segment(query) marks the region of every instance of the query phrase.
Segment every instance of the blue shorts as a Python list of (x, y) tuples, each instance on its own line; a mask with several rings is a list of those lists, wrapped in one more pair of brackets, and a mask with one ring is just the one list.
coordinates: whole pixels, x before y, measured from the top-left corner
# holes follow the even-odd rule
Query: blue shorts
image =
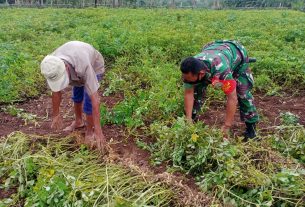
[[(89, 95), (86, 91), (84, 87), (85, 86), (74, 86), (73, 89), (72, 99), (74, 102), (75, 103), (82, 103), (83, 101), (83, 112), (87, 115), (92, 115), (92, 104), (91, 99)], [(102, 74), (98, 74), (100, 75), (97, 75), (97, 79), (99, 82), (102, 78)]]

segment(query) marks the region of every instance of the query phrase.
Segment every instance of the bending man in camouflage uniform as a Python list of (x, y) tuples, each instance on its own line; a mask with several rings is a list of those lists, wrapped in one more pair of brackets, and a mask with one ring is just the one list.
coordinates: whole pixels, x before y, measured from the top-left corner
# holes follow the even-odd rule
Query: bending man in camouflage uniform
[(202, 52), (192, 57), (189, 57), (182, 61), (181, 66), (181, 70), (183, 74), (185, 93), (184, 98), (186, 119), (195, 120), (197, 114), (200, 110), (204, 100), (207, 86), (211, 83), (213, 87), (221, 88), (227, 96), (226, 111), (226, 115), (222, 130), (226, 136), (227, 135), (232, 125), (238, 102), (241, 120), (245, 122), (246, 126), (246, 130), (244, 134), (246, 140), (256, 136), (255, 125), (259, 118), (257, 112), (256, 108), (253, 102), (253, 98), (251, 91), (254, 81), (249, 66), (249, 60), (246, 49), (236, 41), (224, 41), (220, 40), (208, 44), (204, 46)]

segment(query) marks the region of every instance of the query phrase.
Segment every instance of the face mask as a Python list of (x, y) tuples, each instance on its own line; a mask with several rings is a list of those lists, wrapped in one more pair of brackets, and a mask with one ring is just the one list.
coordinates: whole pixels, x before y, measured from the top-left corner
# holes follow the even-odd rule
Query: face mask
[(185, 83), (194, 85), (202, 82), (201, 81), (199, 78), (199, 75), (198, 73), (197, 80), (193, 81), (191, 81), (183, 80), (184, 84)]

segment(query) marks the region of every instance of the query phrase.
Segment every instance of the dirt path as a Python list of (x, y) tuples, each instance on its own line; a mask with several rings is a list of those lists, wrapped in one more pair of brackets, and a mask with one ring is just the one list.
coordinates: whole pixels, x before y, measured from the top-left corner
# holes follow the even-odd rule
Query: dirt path
[[(43, 135), (53, 133), (50, 129), (51, 119), (51, 100), (48, 95), (44, 94), (40, 98), (31, 100), (20, 104), (16, 104), (16, 107), (23, 109), (27, 113), (37, 115), (36, 119), (37, 123), (27, 123), (22, 119), (4, 112), (1, 108), (5, 106), (0, 106), (0, 133), (0, 137), (7, 135), (14, 131), (21, 131), (26, 133)], [(281, 97), (271, 96), (255, 95), (255, 100), (261, 119), (258, 125), (259, 130), (272, 126), (280, 125), (280, 112), (292, 112), (300, 117), (299, 123), (305, 126), (305, 116), (303, 115), (305, 112), (305, 91), (303, 91), (292, 97), (286, 94)], [(224, 120), (225, 104), (224, 102), (211, 101), (209, 108), (210, 109), (200, 115), (199, 119), (212, 126), (220, 126)], [(61, 107), (61, 114), (63, 114), (64, 121), (64, 125), (68, 126), (73, 119), (73, 104), (70, 98), (71, 94), (70, 89), (68, 89), (63, 96), (63, 99)], [(109, 97), (101, 96), (101, 102), (105, 103), (108, 108), (112, 108), (115, 104), (123, 99), (123, 95), (117, 95)], [(116, 137), (121, 131), (120, 127), (115, 125), (105, 125), (103, 128), (108, 139), (113, 136)], [(235, 122), (232, 130), (238, 134), (244, 127), (244, 123), (240, 122), (238, 111), (235, 116)]]
[[(200, 191), (192, 178), (178, 173), (172, 174), (167, 173), (164, 165), (157, 167), (150, 166), (150, 153), (137, 147), (133, 137), (128, 137), (124, 127), (116, 125), (104, 125), (103, 130), (106, 138), (112, 149), (109, 159), (111, 159), (115, 162), (119, 162), (126, 166), (138, 169), (143, 173), (153, 173), (156, 178), (167, 182), (181, 189), (183, 193), (179, 196), (186, 205), (191, 203), (196, 206), (204, 206), (209, 202), (210, 198)], [(5, 136), (15, 131), (21, 131), (25, 133), (42, 135), (49, 134), (54, 134), (54, 136), (64, 136), (64, 133), (55, 133), (50, 130), (51, 116), (51, 98), (47, 95), (43, 95), (39, 98), (15, 105), (18, 108), (22, 108), (27, 113), (37, 115), (36, 123), (26, 123), (22, 119), (4, 112), (0, 110), (0, 137)], [(300, 117), (300, 124), (305, 125), (305, 117), (301, 115), (305, 112), (304, 108), (305, 98), (305, 91), (298, 96), (290, 97), (287, 95), (280, 97), (269, 97), (258, 95), (255, 96), (255, 101), (259, 110), (261, 118), (258, 128), (265, 128), (269, 126), (279, 125), (280, 121), (279, 116), (280, 112), (290, 111)], [(209, 125), (221, 126), (224, 116), (224, 102), (212, 102), (209, 107), (209, 110), (200, 116), (200, 120), (202, 120)], [(70, 98), (71, 89), (67, 89), (63, 98), (61, 112), (64, 118), (64, 126), (68, 126), (73, 119), (73, 105)], [(108, 108), (112, 108), (115, 104), (123, 99), (123, 95), (117, 95), (109, 97), (105, 97), (101, 95), (101, 102), (105, 103)], [(245, 125), (239, 121), (239, 116), (237, 112), (235, 120), (236, 121), (233, 127), (233, 131), (235, 135), (241, 135)], [(81, 135), (85, 133), (81, 129), (78, 133)]]

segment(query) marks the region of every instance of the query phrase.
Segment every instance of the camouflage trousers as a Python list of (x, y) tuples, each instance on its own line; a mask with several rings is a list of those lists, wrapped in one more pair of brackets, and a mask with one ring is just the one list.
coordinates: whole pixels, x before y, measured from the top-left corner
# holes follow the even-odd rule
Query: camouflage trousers
[[(236, 88), (239, 108), (241, 121), (249, 123), (256, 123), (259, 119), (259, 117), (256, 108), (254, 104), (254, 98), (252, 94), (251, 95), (251, 90), (253, 87), (254, 82), (253, 77), (251, 71), (248, 66), (248, 63), (244, 63), (239, 67), (247, 67), (247, 69), (241, 74), (234, 74), (233, 72), (233, 76), (237, 83), (237, 87)], [(194, 87), (194, 103), (193, 107), (192, 116), (193, 120), (195, 120), (198, 113), (200, 111), (205, 99), (206, 95), (206, 91), (207, 85), (199, 84)]]

